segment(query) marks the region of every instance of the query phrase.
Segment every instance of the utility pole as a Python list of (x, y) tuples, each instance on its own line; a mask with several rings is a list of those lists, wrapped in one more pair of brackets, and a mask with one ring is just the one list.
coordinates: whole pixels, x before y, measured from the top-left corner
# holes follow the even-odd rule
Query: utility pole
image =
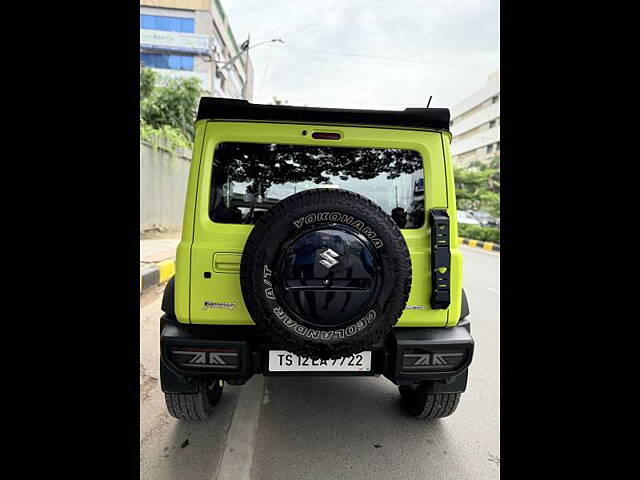
[(241, 95), (242, 99), (246, 99), (246, 88), (248, 81), (248, 71), (246, 67), (248, 60), (248, 52), (250, 44), (250, 31), (248, 34), (247, 40), (241, 44), (241, 53), (238, 55), (241, 55), (243, 51), (246, 54), (245, 59), (245, 76), (244, 80), (242, 84)]
[(222, 64), (220, 68), (224, 68), (229, 66), (239, 58), (244, 53), (253, 48), (269, 43), (275, 42), (284, 43), (282, 39), (278, 38), (262, 42), (252, 46), (249, 46), (249, 37), (246, 41), (241, 44), (241, 48), (239, 53), (232, 57), (227, 61), (223, 62), (216, 61), (216, 63)]
[[(278, 38), (265, 41), (252, 46), (250, 46), (250, 35), (249, 33), (247, 40), (241, 44), (240, 48), (240, 52), (235, 55), (225, 62), (215, 61), (219, 66), (220, 69), (225, 68), (229, 69), (234, 62), (239, 59), (242, 55), (246, 53), (248, 59), (248, 51), (253, 48), (269, 43), (277, 42), (284, 43), (282, 39)], [(245, 99), (246, 84), (248, 79), (245, 75), (245, 80), (243, 83), (241, 95)]]

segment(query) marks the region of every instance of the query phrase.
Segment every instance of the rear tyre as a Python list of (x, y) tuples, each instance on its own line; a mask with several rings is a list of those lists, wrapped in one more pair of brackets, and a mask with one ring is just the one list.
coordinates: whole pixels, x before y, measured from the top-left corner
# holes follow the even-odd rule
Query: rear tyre
[(165, 393), (166, 405), (170, 415), (178, 419), (194, 421), (204, 420), (211, 416), (215, 406), (218, 402), (222, 393), (223, 388), (223, 384), (222, 380), (214, 380), (209, 382), (203, 381), (198, 383), (198, 392), (190, 394), (180, 393)]
[(411, 416), (416, 418), (433, 419), (446, 417), (452, 414), (457, 407), (462, 393), (435, 393), (429, 392), (429, 386), (426, 382), (415, 385), (403, 385), (399, 386), (399, 390), (402, 401), (408, 412)]

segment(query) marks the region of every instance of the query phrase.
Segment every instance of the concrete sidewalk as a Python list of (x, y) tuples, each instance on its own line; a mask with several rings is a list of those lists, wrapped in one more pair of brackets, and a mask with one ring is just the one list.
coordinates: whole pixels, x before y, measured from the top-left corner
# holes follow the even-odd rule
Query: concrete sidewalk
[(155, 285), (165, 282), (175, 274), (175, 264), (176, 248), (181, 238), (177, 238), (140, 240), (140, 293)]

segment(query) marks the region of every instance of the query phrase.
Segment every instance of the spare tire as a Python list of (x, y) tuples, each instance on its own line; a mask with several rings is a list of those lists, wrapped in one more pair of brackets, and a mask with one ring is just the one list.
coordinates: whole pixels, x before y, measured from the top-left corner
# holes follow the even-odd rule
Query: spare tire
[(245, 244), (241, 262), (241, 287), (247, 309), (257, 326), (272, 343), (290, 352), (315, 359), (334, 359), (364, 351), (385, 337), (403, 312), (411, 287), (411, 261), (406, 243), (397, 225), (379, 206), (358, 194), (344, 190), (320, 188), (305, 191), (289, 196), (275, 205), (256, 223)]

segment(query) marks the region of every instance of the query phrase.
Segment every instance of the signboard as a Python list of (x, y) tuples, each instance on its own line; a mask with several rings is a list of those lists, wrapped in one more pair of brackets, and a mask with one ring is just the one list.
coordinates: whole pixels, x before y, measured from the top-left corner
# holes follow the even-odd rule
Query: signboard
[(195, 77), (199, 80), (202, 89), (207, 92), (211, 92), (211, 80), (209, 75), (205, 73), (200, 72), (188, 71), (176, 70), (153, 68), (154, 71), (158, 73), (161, 77), (158, 82), (162, 84), (162, 77), (179, 78), (186, 78)]
[(209, 54), (211, 50), (211, 37), (207, 35), (185, 33), (145, 29), (140, 29), (140, 47), (155, 50), (174, 52), (202, 54)]

